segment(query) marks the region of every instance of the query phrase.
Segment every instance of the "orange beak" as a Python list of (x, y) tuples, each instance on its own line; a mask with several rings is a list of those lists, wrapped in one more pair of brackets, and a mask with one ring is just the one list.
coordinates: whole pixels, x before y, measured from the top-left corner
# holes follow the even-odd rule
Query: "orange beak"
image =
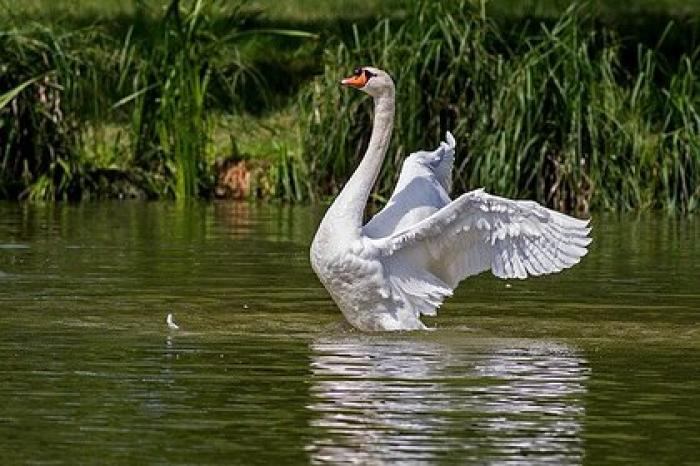
[(365, 72), (346, 78), (341, 81), (341, 84), (353, 87), (358, 89), (364, 87), (367, 82), (367, 78)]

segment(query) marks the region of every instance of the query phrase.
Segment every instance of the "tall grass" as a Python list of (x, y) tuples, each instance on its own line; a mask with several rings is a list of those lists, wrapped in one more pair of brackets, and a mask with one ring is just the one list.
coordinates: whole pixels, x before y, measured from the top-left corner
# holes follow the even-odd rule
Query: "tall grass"
[(205, 156), (211, 133), (210, 117), (205, 106), (211, 72), (210, 65), (218, 44), (207, 22), (210, 18), (211, 1), (197, 0), (184, 9), (178, 0), (172, 0), (160, 25), (156, 42), (132, 43), (128, 35), (123, 52), (122, 82), (132, 82), (133, 93), (119, 101), (115, 107), (131, 103), (131, 144), (136, 166), (152, 176), (155, 182), (152, 186), (156, 194), (185, 199), (195, 197), (207, 187)]
[[(295, 49), (267, 50), (274, 42), (261, 41), (239, 53), (240, 39), (257, 33), (245, 29), (246, 1), (165, 0), (157, 2), (136, 1), (117, 25), (98, 24), (85, 27), (42, 26), (26, 21), (21, 14), (0, 18), (0, 198), (69, 199), (126, 191), (152, 197), (187, 198), (211, 193), (214, 157), (226, 155), (220, 145), (216, 154), (213, 140), (236, 140), (237, 133), (221, 138), (222, 114), (253, 106), (255, 118), (265, 113), (265, 79), (246, 65), (250, 53), (289, 54), (290, 66), (288, 75), (273, 77), (272, 82), (308, 82), (280, 141), (264, 145), (272, 162), (265, 191), (290, 202), (336, 194), (358, 162), (368, 141), (371, 104), (365, 96), (338, 87), (338, 78), (359, 64), (372, 64), (388, 70), (396, 79), (398, 104), (395, 134), (373, 198), (382, 201), (390, 194), (403, 159), (413, 150), (434, 147), (447, 129), (453, 130), (459, 142), (455, 186), (459, 191), (481, 186), (501, 195), (534, 198), (562, 210), (576, 211), (656, 208), (696, 211), (700, 194), (700, 94), (698, 53), (666, 57), (657, 50), (640, 46), (630, 59), (630, 46), (575, 6), (548, 26), (506, 29), (489, 18), (484, 4), (419, 0), (372, 28), (354, 27), (354, 35), (324, 43), (321, 78), (309, 79), (307, 64), (294, 71)], [(307, 37), (298, 31), (280, 31), (272, 27), (265, 32)], [(301, 150), (291, 142), (299, 132)]]
[(0, 33), (0, 47), (3, 57), (0, 67), (0, 89), (5, 91), (0, 107), (0, 194), (4, 197), (39, 197), (46, 198), (67, 197), (79, 189), (78, 175), (81, 168), (76, 162), (75, 152), (80, 140), (80, 133), (76, 126), (69, 97), (77, 92), (74, 77), (81, 70), (81, 57), (71, 52), (75, 37), (71, 35), (56, 35), (38, 25), (26, 30), (11, 29)]
[(114, 108), (126, 107), (130, 114), (130, 140), (134, 163), (150, 180), (150, 190), (154, 195), (181, 198), (191, 198), (210, 192), (213, 184), (213, 174), (208, 164), (213, 124), (214, 94), (211, 90), (212, 79), (216, 81), (218, 95), (229, 93), (228, 101), (235, 100), (235, 95), (246, 76), (255, 80), (256, 76), (242, 62), (233, 43), (237, 36), (241, 2), (236, 2), (221, 6), (213, 0), (196, 0), (189, 2), (171, 0), (164, 16), (153, 36), (134, 41), (130, 32), (125, 39), (119, 67), (119, 87), (129, 94), (115, 103)]
[(503, 31), (486, 16), (484, 7), (465, 2), (418, 2), (406, 21), (397, 26), (386, 20), (367, 33), (357, 31), (353, 41), (340, 41), (325, 51), (323, 76), (309, 86), (300, 100), (304, 162), (311, 176), (308, 185), (310, 198), (335, 193), (353, 170), (367, 145), (371, 106), (366, 97), (338, 88), (338, 76), (360, 64), (372, 64), (391, 72), (397, 84), (397, 112), (394, 136), (374, 195), (381, 200), (390, 193), (403, 160), (412, 150), (435, 147), (446, 129), (454, 130), (459, 145), (455, 173), (455, 189), (461, 191), (482, 186), (495, 193), (515, 197), (530, 197), (561, 210), (585, 213), (592, 209), (616, 210), (654, 208), (689, 211), (697, 209), (700, 192), (700, 130), (698, 117), (700, 88), (695, 77), (700, 68), (696, 55), (683, 56), (677, 69), (666, 69), (654, 50), (639, 47), (636, 64), (631, 71), (621, 65), (621, 43), (614, 33), (594, 23), (581, 7), (572, 6), (552, 27), (542, 26), (538, 34)]
[[(118, 39), (103, 32), (103, 28), (97, 25), (66, 32), (60, 27), (29, 26), (19, 18), (4, 18), (0, 23), (0, 91), (4, 101), (0, 109), (0, 169), (0, 198), (27, 197), (49, 199), (86, 198), (96, 191), (115, 192), (103, 185), (126, 182), (131, 187), (126, 191), (137, 191), (151, 197), (189, 198), (209, 195), (214, 177), (212, 145), (213, 117), (220, 116), (223, 106), (236, 106), (242, 86), (255, 89), (258, 101), (265, 90), (263, 80), (245, 64), (238, 51), (239, 39), (261, 33), (307, 37), (311, 35), (295, 30), (240, 31), (245, 15), (241, 10), (244, 0), (224, 3), (213, 0), (170, 0), (164, 13), (157, 13), (145, 2), (136, 2), (133, 21), (124, 38)], [(111, 141), (98, 140), (107, 134), (116, 135)]]

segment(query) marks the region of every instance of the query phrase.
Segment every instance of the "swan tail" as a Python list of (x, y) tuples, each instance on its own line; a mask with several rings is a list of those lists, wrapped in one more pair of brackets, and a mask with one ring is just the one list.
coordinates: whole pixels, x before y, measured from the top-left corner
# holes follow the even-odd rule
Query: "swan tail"
[(388, 277), (391, 289), (391, 297), (399, 319), (406, 322), (406, 328), (414, 328), (413, 323), (419, 320), (421, 315), (434, 316), (444, 300), (452, 295), (453, 291), (447, 284), (431, 273), (425, 270), (407, 269), (402, 268), (401, 270), (389, 270)]

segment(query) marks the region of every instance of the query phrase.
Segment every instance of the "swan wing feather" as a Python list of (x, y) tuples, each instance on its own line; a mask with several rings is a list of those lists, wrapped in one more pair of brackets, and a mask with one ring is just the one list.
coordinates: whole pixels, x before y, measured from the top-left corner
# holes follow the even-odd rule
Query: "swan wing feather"
[(452, 176), (456, 143), (455, 139), (451, 132), (447, 131), (445, 136), (446, 142), (441, 142), (442, 155), (439, 160), (435, 169), (435, 173), (438, 180), (446, 192), (449, 194), (452, 188)]
[(455, 147), (455, 140), (451, 133), (446, 132), (446, 142), (441, 142), (439, 147), (432, 152), (420, 151), (411, 154), (404, 162), (396, 186), (385, 207), (372, 218), (363, 228), (363, 234), (371, 238), (379, 238), (388, 236), (420, 221), (430, 216), (450, 202), (449, 192), (451, 187)]
[(587, 247), (590, 242), (588, 221), (577, 219), (551, 210), (531, 201), (515, 201), (491, 195), (480, 189), (464, 194), (427, 218), (393, 235), (375, 240), (375, 245), (390, 263), (415, 262), (413, 258), (421, 256), (421, 266), (452, 288), (466, 277), (490, 270), (499, 278), (525, 278), (530, 275), (539, 275), (557, 272), (578, 263), (587, 252)]

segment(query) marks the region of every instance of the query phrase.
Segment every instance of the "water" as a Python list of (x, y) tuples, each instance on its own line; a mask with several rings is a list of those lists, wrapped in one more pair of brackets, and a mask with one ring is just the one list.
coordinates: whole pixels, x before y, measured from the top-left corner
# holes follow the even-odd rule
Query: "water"
[[(192, 464), (384, 463), (561, 464), (698, 464), (700, 452), (700, 219), (596, 216), (592, 250), (579, 267), (555, 276), (507, 283), (486, 275), (466, 280), (430, 324), (438, 328), (433, 332), (365, 335), (348, 328), (309, 268), (306, 251), (320, 213), (305, 208), (222, 203), (187, 205), (124, 202), (40, 207), (0, 204), (0, 464), (81, 464), (85, 463)], [(171, 311), (182, 330), (169, 332), (164, 319)]]

